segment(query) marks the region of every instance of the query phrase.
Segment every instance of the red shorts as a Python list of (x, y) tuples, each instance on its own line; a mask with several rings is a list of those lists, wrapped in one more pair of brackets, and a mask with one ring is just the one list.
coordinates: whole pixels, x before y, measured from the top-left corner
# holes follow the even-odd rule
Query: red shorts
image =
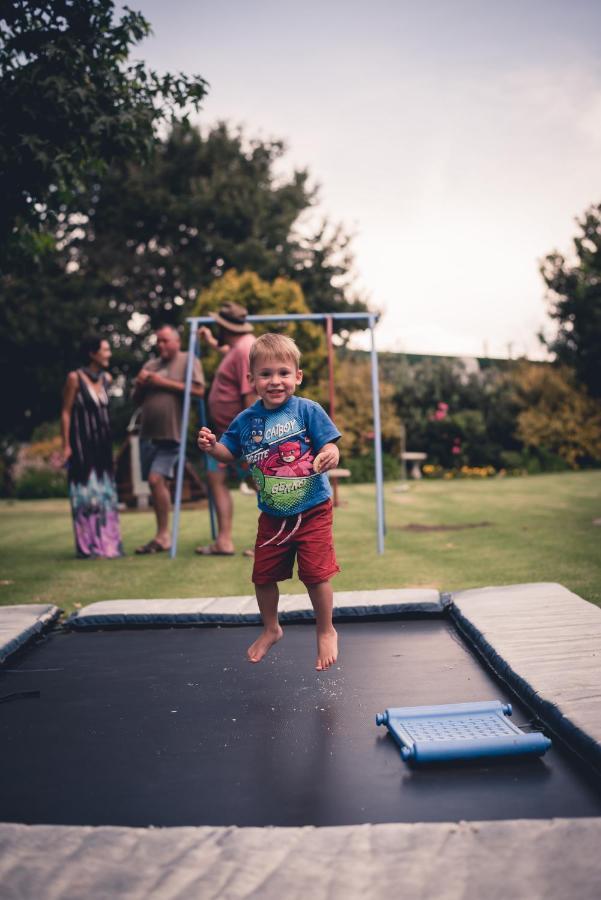
[(294, 560), (297, 555), (299, 579), (306, 585), (316, 584), (327, 580), (340, 571), (336, 559), (333, 543), (332, 526), (333, 518), (332, 501), (328, 500), (298, 515), (285, 518), (273, 516), (262, 512), (259, 518), (252, 582), (256, 584), (266, 584), (292, 578)]

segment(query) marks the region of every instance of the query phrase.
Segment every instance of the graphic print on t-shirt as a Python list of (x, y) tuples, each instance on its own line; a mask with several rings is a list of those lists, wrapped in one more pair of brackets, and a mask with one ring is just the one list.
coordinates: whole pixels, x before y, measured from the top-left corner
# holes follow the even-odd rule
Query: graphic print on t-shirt
[(284, 410), (270, 413), (268, 417), (252, 416), (249, 427), (241, 431), (241, 439), (244, 455), (260, 495), (260, 505), (280, 515), (292, 515), (300, 508), (311, 506), (311, 498), (322, 490), (322, 478), (313, 471), (314, 452), (305, 425), (293, 414)]
[(252, 416), (250, 423), (250, 432), (248, 438), (243, 442), (244, 453), (247, 458), (256, 451), (268, 448), (270, 446), (264, 441), (265, 423), (265, 418), (262, 416)]
[(325, 444), (340, 439), (340, 434), (334, 424), (319, 404), (305, 398), (293, 396), (279, 409), (267, 409), (260, 400), (237, 416), (220, 439), (223, 444), (235, 457), (244, 459), (248, 465), (258, 490), (258, 505), (262, 511), (278, 516), (293, 516), (327, 500), (331, 495), (329, 480), (325, 474), (316, 474), (313, 469), (314, 458)]

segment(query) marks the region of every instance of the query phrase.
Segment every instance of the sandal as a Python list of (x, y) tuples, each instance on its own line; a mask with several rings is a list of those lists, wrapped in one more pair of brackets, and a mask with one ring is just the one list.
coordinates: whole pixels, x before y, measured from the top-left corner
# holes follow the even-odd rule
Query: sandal
[(236, 551), (223, 551), (219, 549), (214, 545), (202, 545), (195, 548), (195, 554), (202, 556), (234, 556)]
[(164, 547), (154, 539), (145, 544), (135, 549), (135, 554), (140, 555), (149, 555), (164, 552), (170, 549)]

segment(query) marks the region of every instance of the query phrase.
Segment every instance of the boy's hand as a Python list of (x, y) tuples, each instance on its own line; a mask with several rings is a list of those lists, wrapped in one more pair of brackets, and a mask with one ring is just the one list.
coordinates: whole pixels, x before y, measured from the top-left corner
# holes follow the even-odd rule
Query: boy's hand
[(339, 461), (339, 453), (338, 448), (333, 444), (323, 446), (313, 463), (314, 471), (319, 474), (324, 473), (336, 467)]
[(204, 452), (209, 452), (215, 445), (217, 441), (216, 436), (208, 427), (202, 427), (199, 432), (197, 438), (197, 445), (200, 450)]

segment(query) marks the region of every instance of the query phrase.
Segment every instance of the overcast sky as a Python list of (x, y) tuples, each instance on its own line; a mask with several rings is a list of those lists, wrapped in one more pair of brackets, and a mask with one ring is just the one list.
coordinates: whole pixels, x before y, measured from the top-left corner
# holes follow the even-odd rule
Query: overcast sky
[(353, 232), (359, 284), (384, 315), (378, 330), (378, 348), (450, 355), (542, 355), (536, 332), (549, 325), (538, 261), (555, 247), (569, 254), (578, 216), (592, 203), (601, 202), (601, 2), (597, 0), (424, 0), (420, 6), (400, 0), (325, 0), (300, 3), (287, 0), (171, 0), (129, 0), (150, 20), (155, 33), (132, 54), (158, 69), (201, 74), (211, 85), (199, 123), (205, 128), (220, 119), (243, 125), (249, 135), (286, 140), (288, 166), (307, 167), (320, 189), (320, 211)]

